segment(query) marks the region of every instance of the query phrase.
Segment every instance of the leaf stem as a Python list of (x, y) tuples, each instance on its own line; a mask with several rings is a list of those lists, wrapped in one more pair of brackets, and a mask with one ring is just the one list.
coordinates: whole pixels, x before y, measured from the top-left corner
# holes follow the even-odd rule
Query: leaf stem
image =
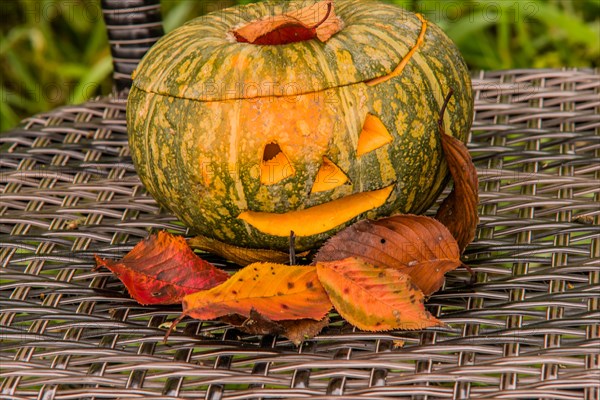
[(187, 314), (183, 313), (172, 322), (163, 339), (163, 344), (166, 344), (168, 339), (170, 335), (175, 329), (177, 324), (179, 324), (181, 321), (186, 315)]
[(445, 135), (445, 131), (443, 127), (443, 118), (448, 104), (450, 100), (453, 95), (453, 90), (451, 87), (450, 90), (448, 94), (447, 94), (442, 107), (440, 111), (438, 122), (438, 126), (440, 131)]
[(291, 266), (296, 265), (295, 241), (296, 237), (294, 231), (290, 231), (289, 242), (289, 262)]
[(477, 276), (477, 272), (475, 271), (465, 263), (461, 263), (461, 266), (465, 268), (470, 274), (471, 275), (470, 280), (470, 284), (474, 284), (476, 282)]

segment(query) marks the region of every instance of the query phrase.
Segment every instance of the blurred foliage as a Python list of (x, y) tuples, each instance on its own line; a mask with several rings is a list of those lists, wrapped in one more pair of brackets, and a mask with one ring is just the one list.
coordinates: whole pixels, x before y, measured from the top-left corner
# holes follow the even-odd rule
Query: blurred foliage
[[(93, 96), (110, 92), (112, 83), (110, 77), (112, 66), (99, 0), (1, 0), (0, 4), (2, 25), (0, 29), (0, 131), (14, 126), (24, 117), (68, 103), (79, 103)], [(411, 10), (421, 12), (444, 29), (460, 48), (471, 69), (497, 69), (563, 67), (598, 67), (600, 56), (600, 0), (513, 0), (473, 1), (469, 0), (447, 1), (388, 0)], [(191, 0), (162, 0), (165, 30), (169, 31), (195, 16), (239, 3), (249, 3), (249, 0), (223, 0), (213, 1)]]
[(558, 68), (566, 66), (573, 67), (598, 67), (600, 59), (600, 0), (564, 0), (544, 1), (534, 0), (518, 1), (514, 0), (484, 1), (411, 1), (394, 0), (395, 3), (422, 14), (439, 25), (458, 46), (471, 69)]
[(102, 22), (101, 10), (95, 1), (12, 0), (0, 2), (2, 25), (0, 29), (0, 128), (3, 130), (15, 125), (22, 117), (50, 109), (64, 103), (79, 103), (96, 94), (110, 92), (111, 84), (109, 79), (112, 69), (112, 65), (105, 28)]

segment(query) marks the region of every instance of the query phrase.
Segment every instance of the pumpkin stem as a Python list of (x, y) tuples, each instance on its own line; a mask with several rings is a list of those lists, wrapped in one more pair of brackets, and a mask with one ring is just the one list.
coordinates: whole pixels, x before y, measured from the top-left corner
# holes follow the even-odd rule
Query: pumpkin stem
[[(331, 0), (324, 0), (307, 7), (286, 13), (256, 20), (231, 31), (237, 42), (242, 43), (249, 43), (259, 45), (280, 45), (315, 39), (325, 42), (334, 34), (342, 29), (341, 20), (335, 16), (334, 6)], [(319, 19), (324, 6), (328, 7), (324, 17)]]
[(327, 11), (324, 18), (312, 26), (308, 27), (307, 28), (307, 29), (312, 30), (317, 28), (325, 22), (329, 17), (331, 13), (332, 8), (332, 4), (330, 1), (327, 5)]

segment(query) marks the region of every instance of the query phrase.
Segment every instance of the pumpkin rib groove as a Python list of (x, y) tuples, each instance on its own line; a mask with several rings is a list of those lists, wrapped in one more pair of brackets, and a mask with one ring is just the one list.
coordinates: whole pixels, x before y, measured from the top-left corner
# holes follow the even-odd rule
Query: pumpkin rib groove
[[(323, 74), (326, 81), (329, 82), (335, 82), (335, 76), (334, 71), (331, 70), (331, 65), (329, 65), (323, 57), (318, 57), (318, 52), (320, 45), (317, 41), (308, 41), (307, 45), (312, 52), (317, 62), (318, 70)], [(318, 93), (318, 90), (313, 92)], [(302, 92), (298, 93), (302, 95)], [(326, 90), (326, 88), (323, 89)]]
[[(412, 48), (405, 43), (399, 42), (392, 37), (388, 35), (384, 32), (379, 31), (374, 27), (370, 25), (365, 25), (364, 28), (365, 36), (369, 35), (370, 36), (379, 40), (384, 43), (388, 46), (388, 50), (393, 50), (395, 54), (400, 62), (410, 50)], [(365, 83), (375, 79), (381, 78), (386, 76), (394, 71), (383, 71), (377, 76), (373, 78), (363, 80)], [(365, 37), (366, 43), (364, 44), (368, 45), (370, 41), (371, 37)]]
[[(150, 99), (148, 107), (148, 113), (147, 118), (145, 121), (145, 132), (151, 132), (148, 125), (152, 122), (153, 118), (154, 110), (156, 106), (156, 101), (158, 100), (154, 97)], [(145, 149), (145, 166), (149, 166), (156, 165), (150, 159), (154, 153), (150, 150), (151, 142), (149, 141), (143, 141), (143, 145)], [(158, 188), (159, 184), (153, 179), (151, 179), (154, 187)]]
[[(426, 77), (431, 86), (432, 90), (431, 91), (436, 102), (438, 109), (442, 109), (441, 108), (444, 102), (444, 97), (445, 93), (450, 89), (448, 88), (444, 88), (443, 86), (434, 72), (431, 68), (421, 56), (420, 54), (416, 54), (413, 58), (415, 62), (414, 63), (416, 68), (420, 70), (422, 74)], [(450, 113), (445, 113), (443, 117), (444, 128), (447, 129), (447, 132), (451, 132), (452, 126), (450, 119)]]
[[(229, 154), (228, 165), (230, 169), (233, 165), (235, 168), (235, 175), (239, 177), (238, 167), (239, 169), (238, 154), (239, 144), (243, 137), (240, 137), (243, 133), (240, 127), (239, 111), (233, 113), (239, 117), (237, 118), (233, 118), (231, 122), (236, 124), (232, 127), (233, 135), (230, 135), (231, 140), (229, 144)], [(238, 207), (247, 207), (248, 205), (244, 188), (240, 179), (234, 179), (235, 191), (237, 198)], [(242, 105), (237, 102), (234, 106), (238, 111), (241, 106)]]

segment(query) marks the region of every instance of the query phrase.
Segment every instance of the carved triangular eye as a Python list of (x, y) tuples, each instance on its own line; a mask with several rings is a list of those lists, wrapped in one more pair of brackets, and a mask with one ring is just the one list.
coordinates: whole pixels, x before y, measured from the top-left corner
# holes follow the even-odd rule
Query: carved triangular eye
[(381, 120), (377, 117), (371, 114), (367, 114), (362, 130), (359, 136), (357, 150), (357, 155), (360, 156), (369, 152), (377, 149), (393, 141), (393, 138)]
[(289, 160), (277, 143), (273, 142), (266, 145), (264, 150), (260, 168), (260, 182), (265, 185), (271, 185), (277, 183), (290, 176), (294, 175), (295, 171)]
[(326, 157), (323, 157), (323, 162), (315, 178), (315, 182), (311, 190), (312, 193), (327, 191), (331, 190), (346, 183), (349, 179), (345, 173), (334, 163)]

